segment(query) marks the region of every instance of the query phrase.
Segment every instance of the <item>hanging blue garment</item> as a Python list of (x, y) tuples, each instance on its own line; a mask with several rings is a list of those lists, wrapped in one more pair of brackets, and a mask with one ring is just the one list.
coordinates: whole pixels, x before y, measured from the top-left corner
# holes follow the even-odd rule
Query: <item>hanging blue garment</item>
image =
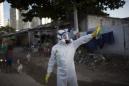
[(105, 43), (103, 39), (102, 34), (97, 40), (97, 44), (98, 48), (102, 49), (103, 48)]
[[(113, 31), (107, 33), (105, 33), (101, 35), (98, 39), (93, 38), (92, 40), (87, 43), (86, 42), (86, 47), (89, 52), (92, 52), (98, 49), (98, 48), (102, 49), (103, 48), (105, 44), (113, 44), (114, 42), (114, 38)], [(92, 32), (88, 32), (88, 34), (90, 33)]]
[(110, 32), (102, 34), (102, 39), (105, 44), (113, 44), (114, 42), (114, 38), (113, 31)]
[(86, 44), (87, 51), (91, 52), (92, 51), (97, 50), (98, 44), (97, 45), (97, 40), (94, 38), (87, 43)]

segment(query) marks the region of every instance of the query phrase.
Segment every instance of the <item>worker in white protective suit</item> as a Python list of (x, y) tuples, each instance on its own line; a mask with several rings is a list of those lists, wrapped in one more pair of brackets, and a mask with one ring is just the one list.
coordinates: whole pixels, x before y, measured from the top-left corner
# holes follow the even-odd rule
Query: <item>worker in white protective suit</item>
[(53, 46), (51, 53), (51, 56), (49, 60), (48, 65), (47, 73), (45, 79), (46, 83), (47, 83), (51, 73), (53, 70), (54, 65), (56, 62), (57, 68), (57, 86), (78, 86), (76, 74), (75, 70), (74, 57), (75, 52), (78, 47), (83, 44), (88, 42), (90, 40), (97, 35), (97, 30), (92, 33), (93, 34), (86, 35), (81, 37), (76, 40), (73, 41), (69, 38), (68, 33), (66, 30), (59, 30), (57, 34), (58, 42), (57, 44)]

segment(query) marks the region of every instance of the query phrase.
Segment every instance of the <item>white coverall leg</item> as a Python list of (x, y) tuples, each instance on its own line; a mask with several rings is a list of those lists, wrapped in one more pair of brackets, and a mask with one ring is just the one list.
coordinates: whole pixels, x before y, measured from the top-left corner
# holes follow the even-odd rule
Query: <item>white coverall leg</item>
[(57, 65), (57, 86), (78, 86), (76, 74), (75, 70), (74, 57), (75, 52), (78, 47), (83, 44), (88, 42), (88, 41), (92, 39), (92, 35), (90, 33), (89, 35), (83, 36), (78, 39), (74, 41), (69, 44), (65, 44), (60, 42), (55, 45), (52, 49), (51, 56), (48, 63), (48, 68), (47, 73), (51, 73), (53, 69), (55, 62)]

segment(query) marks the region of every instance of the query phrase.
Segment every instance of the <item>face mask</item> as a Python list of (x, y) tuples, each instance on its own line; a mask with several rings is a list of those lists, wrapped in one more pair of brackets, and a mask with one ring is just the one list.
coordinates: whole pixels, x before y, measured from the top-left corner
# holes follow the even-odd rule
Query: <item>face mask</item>
[(69, 40), (65, 40), (66, 44), (68, 44), (72, 42)]
[(67, 40), (63, 39), (62, 40), (58, 40), (61, 42), (67, 44), (71, 43), (71, 40)]
[(65, 44), (70, 43), (70, 39), (67, 31), (65, 30), (59, 30), (57, 34), (57, 36), (58, 40), (62, 40), (60, 41), (67, 43)]

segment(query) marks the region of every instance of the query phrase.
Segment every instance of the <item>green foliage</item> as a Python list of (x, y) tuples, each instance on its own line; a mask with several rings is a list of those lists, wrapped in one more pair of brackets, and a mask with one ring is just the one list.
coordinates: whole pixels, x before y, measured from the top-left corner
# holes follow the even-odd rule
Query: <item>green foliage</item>
[(105, 12), (104, 14), (103, 10), (107, 10), (107, 8), (111, 9), (112, 10), (117, 9), (121, 7), (125, 4), (125, 0), (66, 0), (68, 1), (64, 0), (1, 0), (1, 2), (4, 1), (6, 1), (10, 3), (13, 8), (17, 8), (22, 11), (22, 15), (26, 18), (22, 19), (25, 21), (31, 21), (33, 17), (40, 17), (38, 18), (48, 17), (52, 18), (54, 20), (62, 19), (63, 20), (67, 19), (73, 12), (73, 7), (76, 7), (80, 13), (87, 14), (92, 14), (105, 15)]
[(7, 32), (12, 33), (10, 32), (15, 32), (15, 29), (11, 27), (7, 26), (6, 27), (2, 27), (0, 28), (0, 32)]

